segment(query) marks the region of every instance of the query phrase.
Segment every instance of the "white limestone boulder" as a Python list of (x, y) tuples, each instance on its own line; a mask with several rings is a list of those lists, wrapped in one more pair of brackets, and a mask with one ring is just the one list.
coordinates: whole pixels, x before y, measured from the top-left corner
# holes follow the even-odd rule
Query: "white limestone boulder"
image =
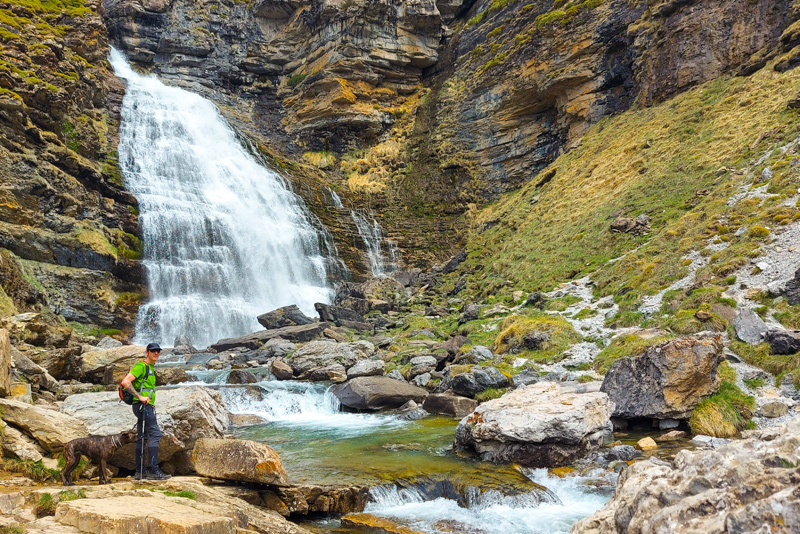
[(589, 384), (542, 382), (513, 390), (498, 398), (481, 404), (469, 415), (461, 420), (456, 430), (456, 447), (463, 450), (473, 448), (484, 460), (496, 462), (513, 462), (532, 467), (548, 467), (569, 464), (592, 450), (599, 448), (605, 435), (611, 432), (610, 419), (614, 406), (606, 394), (599, 391), (599, 383)]

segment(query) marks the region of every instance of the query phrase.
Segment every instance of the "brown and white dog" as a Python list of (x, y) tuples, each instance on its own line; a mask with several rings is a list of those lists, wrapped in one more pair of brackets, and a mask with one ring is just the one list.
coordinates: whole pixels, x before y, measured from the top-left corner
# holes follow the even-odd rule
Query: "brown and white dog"
[(99, 484), (106, 484), (110, 483), (106, 470), (106, 462), (120, 446), (136, 441), (137, 434), (135, 430), (130, 430), (118, 434), (107, 436), (79, 438), (66, 443), (64, 447), (65, 465), (61, 473), (62, 482), (64, 486), (74, 485), (71, 479), (71, 473), (78, 464), (83, 454), (92, 460), (91, 461), (100, 465)]

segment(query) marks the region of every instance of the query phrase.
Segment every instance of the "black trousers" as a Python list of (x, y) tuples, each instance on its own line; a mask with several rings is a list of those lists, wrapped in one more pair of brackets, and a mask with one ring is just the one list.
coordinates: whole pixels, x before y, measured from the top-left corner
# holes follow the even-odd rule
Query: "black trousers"
[[(134, 402), (132, 406), (133, 412), (137, 419), (137, 426), (136, 467), (137, 471), (143, 467), (142, 458), (145, 457), (149, 459), (150, 467), (157, 467), (154, 463), (153, 457), (157, 458), (157, 454), (159, 442), (163, 434), (158, 425), (154, 406), (137, 402)], [(149, 454), (145, 454), (145, 450), (149, 450)]]

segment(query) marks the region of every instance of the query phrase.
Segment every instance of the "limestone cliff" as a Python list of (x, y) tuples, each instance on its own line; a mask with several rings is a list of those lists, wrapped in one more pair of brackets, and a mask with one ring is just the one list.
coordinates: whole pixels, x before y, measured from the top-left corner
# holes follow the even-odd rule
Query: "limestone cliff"
[(108, 43), (99, 2), (67, 0), (47, 3), (13, 1), (0, 3), (0, 178), (0, 306), (4, 315), (44, 307), (69, 320), (122, 329), (130, 325), (130, 315), (142, 290), (140, 268), (136, 260), (141, 248), (138, 238), (136, 199), (123, 188), (116, 161), (117, 106), (123, 89), (110, 75), (107, 63)]

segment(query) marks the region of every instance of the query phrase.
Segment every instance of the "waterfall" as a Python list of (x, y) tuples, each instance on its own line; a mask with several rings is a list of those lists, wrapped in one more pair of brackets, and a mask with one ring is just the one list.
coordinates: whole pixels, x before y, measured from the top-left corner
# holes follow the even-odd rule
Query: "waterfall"
[(110, 61), (117, 75), (127, 80), (120, 131), (119, 160), (125, 183), (138, 200), (144, 248), (143, 261), (150, 293), (149, 300), (139, 308), (135, 340), (139, 344), (156, 341), (169, 346), (178, 335), (187, 335), (197, 347), (205, 347), (221, 338), (245, 334), (260, 329), (255, 316), (285, 305), (296, 304), (307, 314), (315, 315), (314, 302), (329, 302), (333, 291), (327, 286), (328, 260), (323, 253), (326, 235), (315, 229), (301, 200), (291, 192), (281, 177), (263, 166), (245, 147), (211, 102), (193, 93), (161, 83), (157, 78), (141, 76), (133, 71), (118, 51), (111, 49)]
[(387, 265), (381, 247), (384, 240), (381, 228), (377, 221), (373, 219), (370, 224), (365, 215), (356, 210), (351, 210), (351, 216), (357, 228), (366, 248), (367, 257), (372, 275), (376, 277), (385, 277), (387, 273), (396, 270), (398, 260), (398, 256), (396, 244), (386, 239), (390, 254), (390, 259), (387, 272)]

